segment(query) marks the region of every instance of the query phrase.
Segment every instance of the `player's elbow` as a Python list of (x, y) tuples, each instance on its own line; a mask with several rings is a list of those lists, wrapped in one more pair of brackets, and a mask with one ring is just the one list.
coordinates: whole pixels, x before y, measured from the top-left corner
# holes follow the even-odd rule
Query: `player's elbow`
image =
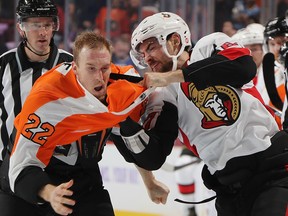
[(239, 70), (241, 70), (241, 77), (243, 84), (245, 84), (251, 81), (256, 75), (257, 71), (257, 67), (252, 57), (250, 56), (244, 56), (241, 58), (239, 58), (239, 62), (241, 65), (241, 67), (239, 67)]
[(138, 166), (144, 169), (151, 171), (157, 170), (161, 168), (164, 163), (166, 159), (166, 157), (162, 157), (152, 158), (150, 156), (149, 160), (144, 163), (137, 163)]

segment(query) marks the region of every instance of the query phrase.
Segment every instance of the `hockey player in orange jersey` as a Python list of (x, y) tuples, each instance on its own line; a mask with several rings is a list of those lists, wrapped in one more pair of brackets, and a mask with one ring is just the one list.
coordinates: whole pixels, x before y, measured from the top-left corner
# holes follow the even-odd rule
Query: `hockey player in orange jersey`
[[(72, 215), (83, 215), (114, 216), (113, 208), (108, 192), (104, 189), (102, 179), (99, 170), (98, 163), (101, 159), (104, 146), (112, 128), (129, 117), (137, 121), (141, 113), (143, 102), (152, 90), (144, 88), (140, 85), (123, 80), (115, 81), (108, 85), (111, 69), (116, 73), (124, 73), (121, 68), (111, 64), (111, 54), (110, 45), (105, 38), (92, 32), (86, 32), (79, 35), (76, 39), (73, 52), (75, 62), (69, 63), (63, 63), (57, 66), (38, 79), (26, 100), (21, 112), (15, 119), (15, 134), (10, 157), (3, 162), (2, 169), (6, 169), (6, 176), (1, 176), (2, 179), (8, 179), (6, 186), (2, 181), (2, 187), (6, 192), (13, 193), (15, 197), (20, 198), (17, 205), (7, 204), (0, 197), (1, 211), (5, 215), (45, 215), (49, 214)], [(170, 189), (156, 180), (151, 172), (139, 168), (140, 173), (147, 188), (151, 200), (157, 203), (165, 203)], [(82, 135), (95, 134), (93, 142), (82, 139)], [(128, 67), (124, 70), (129, 74), (133, 68)], [(9, 162), (9, 168), (3, 164)]]

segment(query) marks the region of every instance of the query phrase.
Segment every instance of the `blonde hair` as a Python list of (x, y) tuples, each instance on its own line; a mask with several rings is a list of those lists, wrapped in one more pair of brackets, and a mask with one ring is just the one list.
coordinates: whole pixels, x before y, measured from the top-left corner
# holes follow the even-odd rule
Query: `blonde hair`
[(86, 47), (90, 49), (99, 49), (106, 48), (109, 52), (111, 55), (111, 45), (109, 41), (102, 35), (94, 32), (92, 31), (86, 31), (81, 33), (76, 37), (76, 38), (73, 49), (74, 62), (77, 64), (78, 64), (79, 56), (79, 54), (84, 47)]

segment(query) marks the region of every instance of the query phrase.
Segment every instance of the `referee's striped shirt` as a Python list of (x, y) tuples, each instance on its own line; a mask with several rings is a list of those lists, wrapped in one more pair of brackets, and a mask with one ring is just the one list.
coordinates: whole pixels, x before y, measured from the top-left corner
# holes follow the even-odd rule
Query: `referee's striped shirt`
[(30, 91), (35, 81), (45, 72), (58, 64), (62, 62), (70, 62), (73, 60), (73, 56), (69, 53), (63, 50), (57, 48), (56, 45), (53, 45), (48, 59), (44, 62), (30, 62), (24, 50), (24, 45), (22, 42), (18, 47), (7, 52), (0, 56), (0, 78), (1, 82), (0, 103), (0, 128), (1, 132), (0, 137), (0, 161), (2, 161), (6, 152), (7, 145), (9, 144), (10, 137), (12, 133), (14, 126), (14, 120), (16, 115), (20, 112), (24, 102)]

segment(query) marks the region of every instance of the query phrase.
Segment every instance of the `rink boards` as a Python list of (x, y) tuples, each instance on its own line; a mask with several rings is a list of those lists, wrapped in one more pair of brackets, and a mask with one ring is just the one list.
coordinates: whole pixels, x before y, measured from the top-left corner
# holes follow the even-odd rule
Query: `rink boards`
[(126, 162), (117, 150), (114, 144), (108, 144), (104, 149), (103, 157), (99, 164), (104, 182), (104, 186), (108, 189), (115, 210), (116, 216), (170, 216), (181, 215), (183, 205), (174, 201), (174, 199), (179, 197), (173, 171), (172, 172), (174, 161), (180, 153), (180, 146), (175, 146), (172, 152), (167, 159), (165, 165), (159, 170), (153, 172), (156, 178), (167, 185), (170, 189), (170, 193), (166, 205), (153, 203), (149, 197), (141, 177), (134, 165)]

